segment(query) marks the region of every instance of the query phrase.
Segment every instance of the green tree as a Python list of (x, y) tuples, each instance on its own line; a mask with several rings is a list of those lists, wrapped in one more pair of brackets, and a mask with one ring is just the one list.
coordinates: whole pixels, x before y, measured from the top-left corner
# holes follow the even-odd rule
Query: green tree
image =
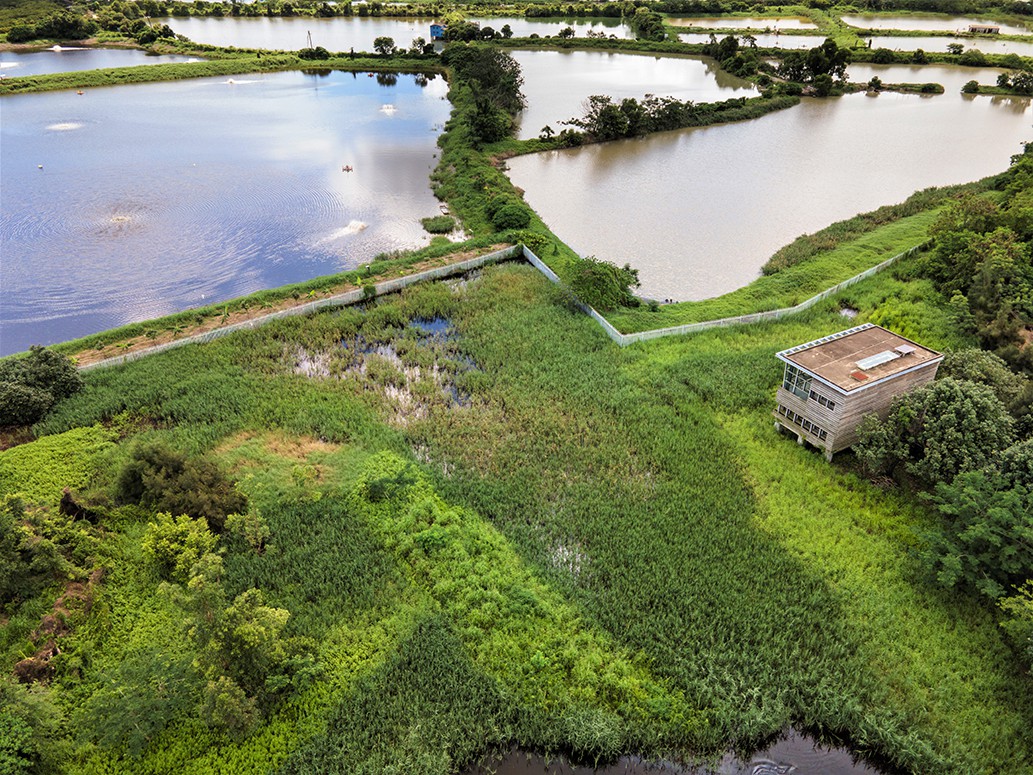
[(381, 56), (388, 56), (394, 53), (395, 49), (395, 44), (393, 38), (385, 36), (375, 37), (373, 44), (374, 51)]
[(870, 414), (858, 427), (859, 439), (854, 446), (855, 452), (866, 468), (874, 472), (892, 473), (900, 468), (929, 485), (951, 482), (960, 472), (977, 470), (996, 461), (999, 454), (1013, 442), (1014, 422), (1001, 402), (988, 386), (945, 377), (895, 399), (885, 422)]
[(1014, 483), (994, 469), (963, 472), (951, 484), (938, 484), (933, 497), (944, 520), (943, 532), (932, 536), (930, 548), (931, 565), (939, 582), (946, 587), (964, 586), (992, 599), (997, 600), (1033, 576), (1033, 488), (1026, 484)]

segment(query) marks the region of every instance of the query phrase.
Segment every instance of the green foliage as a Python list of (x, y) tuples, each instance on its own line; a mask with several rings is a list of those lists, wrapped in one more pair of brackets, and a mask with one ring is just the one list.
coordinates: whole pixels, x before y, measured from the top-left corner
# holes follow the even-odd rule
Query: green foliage
[[(447, 46), (440, 59), (452, 70), (456, 79), (468, 96), (470, 109), (468, 115), (469, 128), (475, 143), (488, 143), (501, 140), (511, 133), (513, 126), (513, 116), (526, 105), (521, 89), (523, 80), (518, 63), (511, 55), (501, 49), (480, 44), (455, 44)], [(459, 109), (462, 102), (453, 96), (453, 101)]]
[(389, 56), (395, 52), (395, 43), (392, 37), (382, 36), (374, 39), (373, 46), (376, 53), (382, 56)]
[(209, 531), (206, 523), (202, 520), (183, 515), (174, 518), (168, 513), (161, 513), (156, 516), (157, 521), (149, 523), (143, 542), (144, 553), (156, 567), (164, 580), (185, 584), (190, 579), (190, 571), (203, 555), (213, 552), (218, 539)]
[(621, 268), (612, 263), (589, 256), (578, 259), (570, 264), (567, 269), (566, 282), (572, 293), (583, 302), (594, 308), (605, 311), (621, 307), (636, 307), (641, 301), (631, 293), (631, 288), (639, 287), (638, 272), (628, 264)]
[(115, 489), (116, 500), (122, 503), (138, 503), (161, 511), (205, 519), (213, 531), (222, 532), (228, 514), (243, 512), (246, 508), (246, 499), (223, 474), (214, 462), (204, 459), (191, 459), (160, 442), (136, 445), (119, 474)]
[(1000, 601), (999, 606), (1005, 614), (1005, 619), (1000, 623), (1029, 669), (1033, 669), (1033, 580), (1027, 582), (1015, 594)]
[(17, 497), (5, 496), (0, 502), (0, 603), (4, 608), (35, 596), (47, 584), (51, 582), (64, 565), (57, 547), (49, 540), (39, 535), (27, 520), (22, 502)]
[(900, 468), (931, 486), (940, 483), (949, 483), (960, 473), (979, 469), (995, 461), (1002, 450), (1010, 445), (1014, 438), (1013, 421), (1006, 409), (990, 388), (976, 383), (945, 378), (923, 386), (895, 399), (885, 422), (870, 414), (858, 428), (859, 440), (853, 447), (859, 459), (873, 472), (890, 473)]
[(828, 38), (819, 46), (806, 51), (786, 51), (778, 67), (779, 76), (793, 82), (806, 83), (814, 82), (820, 77), (834, 78), (841, 81), (845, 78), (849, 54), (848, 50), (840, 48), (833, 39)]
[(21, 685), (6, 675), (0, 680), (0, 771), (14, 775), (44, 775), (60, 771), (67, 761), (69, 752), (67, 743), (62, 738), (64, 715), (45, 687)]
[(1023, 582), (1033, 577), (1033, 480), (1017, 483), (991, 469), (962, 473), (950, 484), (941, 484), (936, 488), (934, 500), (944, 518), (943, 532), (932, 537), (930, 549), (931, 564), (939, 583), (946, 587), (965, 586), (993, 600), (1000, 599)]
[(132, 758), (140, 757), (151, 743), (171, 725), (189, 718), (196, 709), (200, 690), (199, 677), (188, 655), (171, 653), (157, 646), (130, 653), (100, 684), (82, 706), (76, 719), (80, 738), (107, 749), (127, 752)]
[(447, 215), (441, 215), (421, 219), (421, 223), (423, 227), (428, 233), (435, 234), (447, 234), (455, 230), (456, 226), (455, 219)]
[(504, 205), (496, 210), (491, 217), (492, 224), (500, 231), (525, 228), (530, 224), (531, 218), (531, 214), (527, 207), (518, 203), (514, 202)]
[(98, 25), (89, 18), (75, 13), (64, 11), (45, 18), (32, 25), (22, 25), (14, 27), (8, 31), (8, 42), (17, 43), (35, 39), (46, 39), (63, 41), (76, 40), (82, 40), (88, 38), (98, 30)]
[(633, 14), (628, 20), (628, 24), (640, 39), (652, 41), (663, 41), (666, 37), (663, 17), (653, 9), (643, 6), (635, 9)]
[(66, 398), (82, 388), (82, 380), (75, 367), (67, 358), (43, 347), (32, 346), (26, 356), (0, 361), (0, 425), (16, 425), (30, 424), (40, 419), (53, 404)]
[(57, 504), (65, 488), (80, 489), (90, 481), (98, 464), (113, 447), (113, 432), (99, 426), (75, 428), (66, 432), (40, 438), (35, 441), (0, 452), (0, 493), (19, 493), (29, 504)]

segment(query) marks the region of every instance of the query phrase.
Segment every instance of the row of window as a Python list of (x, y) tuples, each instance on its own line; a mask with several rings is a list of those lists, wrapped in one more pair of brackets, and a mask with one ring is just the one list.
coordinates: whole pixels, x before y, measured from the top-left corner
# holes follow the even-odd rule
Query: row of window
[(835, 402), (820, 394), (815, 391), (811, 390), (809, 394), (811, 399), (817, 401), (821, 405), (826, 407), (830, 410), (834, 410), (836, 406)]
[(810, 392), (811, 376), (791, 365), (786, 364), (783, 383), (783, 387), (787, 390), (806, 400)]
[(778, 405), (778, 412), (792, 422), (798, 425), (821, 440), (825, 440), (828, 432), (816, 424), (781, 405)]
[(811, 389), (812, 376), (793, 366), (786, 364), (783, 382), (783, 387), (803, 399), (811, 399), (833, 411), (836, 406), (835, 402)]

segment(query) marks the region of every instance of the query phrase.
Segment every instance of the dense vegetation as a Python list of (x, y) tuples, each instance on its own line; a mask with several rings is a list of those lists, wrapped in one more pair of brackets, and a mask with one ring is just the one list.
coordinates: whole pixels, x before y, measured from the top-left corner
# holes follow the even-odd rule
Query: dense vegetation
[[(0, 657), (10, 678), (0, 681), (0, 768), (14, 772), (457, 772), (488, 747), (515, 744), (598, 762), (626, 752), (682, 758), (756, 746), (791, 725), (841, 740), (908, 772), (1016, 772), (1031, 762), (1033, 624), (1032, 411), (1029, 371), (1029, 155), (990, 190), (931, 192), (799, 240), (775, 256), (769, 276), (741, 294), (674, 315), (782, 305), (934, 234), (936, 247), (790, 321), (706, 333), (617, 351), (569, 297), (527, 267), (508, 265), (352, 308), (295, 319), (86, 375), (82, 391), (69, 364), (46, 350), (0, 363), (0, 389), (32, 409), (32, 441), (0, 452)], [(446, 49), (453, 107), (433, 183), (480, 247), (502, 238), (523, 240), (555, 265), (578, 298), (613, 310), (634, 307), (635, 269), (576, 257), (540, 223), (489, 156), (507, 145), (522, 100), (520, 71), (503, 49), (476, 43)], [(842, 329), (842, 306), (933, 347), (956, 350), (935, 385), (902, 401), (859, 451), (831, 465), (770, 429), (771, 395), (780, 373), (773, 352)], [(599, 99), (582, 126), (597, 141), (728, 117), (779, 98), (713, 106)], [(251, 305), (311, 295), (452, 250), (439, 243), (418, 257), (386, 257), (366, 270), (267, 294)], [(818, 87), (840, 74), (842, 51), (832, 42), (790, 61), (786, 75)], [(634, 12), (651, 38), (655, 12), (729, 11), (726, 3), (672, 0)], [(279, 13), (393, 13), (391, 6), (298, 3)], [(200, 3), (175, 8), (180, 13), (258, 13), (275, 5)], [(757, 58), (728, 42), (714, 54), (747, 75)], [(170, 326), (228, 316), (230, 304), (176, 316)], [(637, 325), (669, 314), (632, 308), (616, 315)], [(398, 67), (393, 44), (384, 39), (378, 65)], [(150, 323), (93, 342), (156, 333)], [(280, 55), (264, 66), (296, 67), (297, 56)], [(564, 10), (613, 14), (617, 3)]]

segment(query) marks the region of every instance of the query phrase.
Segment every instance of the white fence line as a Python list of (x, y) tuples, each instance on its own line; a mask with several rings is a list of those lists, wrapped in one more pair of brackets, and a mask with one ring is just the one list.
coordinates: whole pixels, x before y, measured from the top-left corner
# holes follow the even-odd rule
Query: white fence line
[[(412, 284), (459, 275), (493, 263), (522, 257), (553, 283), (562, 284), (559, 276), (528, 248), (521, 244), (481, 256), (374, 284), (372, 295), (365, 287), (264, 315), (245, 321), (78, 367), (83, 371), (121, 364), (184, 345), (208, 342), (238, 331), (254, 329), (274, 320), (300, 315), (306, 315), (326, 308), (352, 305), (369, 298), (397, 292)], [(803, 311), (846, 288), (883, 270), (900, 260), (926, 247), (927, 242), (915, 246), (823, 291), (792, 307), (627, 334), (623, 334), (592, 307), (575, 299), (577, 306), (593, 319), (615, 343), (622, 347), (638, 342), (664, 337), (688, 334), (713, 328), (747, 324), (777, 319)]]
[[(910, 256), (927, 246), (928, 241), (893, 256), (866, 270), (823, 291), (792, 307), (783, 308), (738, 316), (704, 321), (672, 327), (625, 334), (619, 332), (595, 310), (589, 306), (578, 302), (579, 306), (598, 323), (612, 340), (622, 347), (638, 342), (664, 337), (682, 335), (719, 327), (748, 324), (777, 319), (803, 311), (854, 284), (884, 270), (903, 258)], [(560, 282), (558, 277), (525, 246), (523, 251), (526, 258), (553, 282)]]

